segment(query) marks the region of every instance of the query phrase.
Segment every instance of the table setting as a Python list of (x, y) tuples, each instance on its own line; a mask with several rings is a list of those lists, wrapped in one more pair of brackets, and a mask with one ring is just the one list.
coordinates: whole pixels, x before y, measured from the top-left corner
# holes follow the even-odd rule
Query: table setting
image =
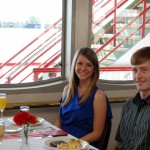
[[(66, 132), (58, 128), (47, 121), (43, 118), (39, 116), (35, 116), (31, 114), (28, 106), (27, 105), (28, 109), (22, 110), (18, 110), (18, 113), (11, 117), (4, 117), (0, 119), (0, 120), (4, 120), (5, 124), (2, 126), (6, 126), (3, 129), (3, 136), (0, 137), (1, 139), (0, 149), (3, 150), (11, 149), (16, 150), (59, 150), (55, 144), (55, 147), (50, 144), (62, 141), (66, 143), (67, 143), (72, 140), (78, 140), (78, 139), (77, 139)], [(96, 148), (92, 147), (89, 143), (85, 141), (79, 140), (81, 144), (80, 150), (98, 150)], [(80, 149), (67, 149), (70, 150), (78, 150)], [(64, 150), (65, 149), (60, 149), (60, 150)], [(1, 128), (1, 123), (0, 126)]]

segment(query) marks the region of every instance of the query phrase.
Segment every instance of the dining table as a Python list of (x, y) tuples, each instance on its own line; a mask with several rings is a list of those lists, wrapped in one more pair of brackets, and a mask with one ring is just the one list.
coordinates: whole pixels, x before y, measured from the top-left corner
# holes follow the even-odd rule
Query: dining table
[[(77, 139), (76, 138), (59, 128), (55, 126), (43, 118), (41, 117), (39, 117), (39, 123), (30, 126), (29, 133), (29, 138), (28, 140), (29, 142), (28, 146), (28, 150), (51, 150), (51, 148), (44, 144), (48, 141), (60, 137), (65, 139), (66, 137), (71, 139), (73, 138)], [(16, 125), (13, 121), (13, 117), (4, 117), (5, 121), (5, 133), (4, 137), (0, 146), (0, 150), (10, 150), (8, 149), (15, 150), (21, 150), (22, 144), (22, 129), (21, 127)], [(84, 150), (98, 150), (98, 149), (90, 145), (87, 146), (89, 147)]]

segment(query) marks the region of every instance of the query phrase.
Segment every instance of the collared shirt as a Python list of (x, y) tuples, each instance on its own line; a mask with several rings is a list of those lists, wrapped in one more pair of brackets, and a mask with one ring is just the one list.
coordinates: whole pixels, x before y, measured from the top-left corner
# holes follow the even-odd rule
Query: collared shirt
[(140, 94), (138, 92), (137, 95), (133, 98), (125, 103), (122, 109), (121, 115), (121, 119), (117, 131), (116, 135), (115, 140), (120, 142), (120, 143), (116, 148), (116, 150), (150, 150), (150, 96), (143, 100), (140, 98)]

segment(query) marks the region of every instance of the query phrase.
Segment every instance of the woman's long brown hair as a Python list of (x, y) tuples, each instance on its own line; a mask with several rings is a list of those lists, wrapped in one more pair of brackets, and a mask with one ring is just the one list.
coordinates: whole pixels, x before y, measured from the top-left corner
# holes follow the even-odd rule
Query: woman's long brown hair
[(68, 92), (65, 100), (63, 106), (67, 105), (72, 99), (75, 93), (75, 91), (77, 88), (79, 83), (79, 79), (75, 72), (75, 68), (76, 62), (78, 58), (78, 56), (81, 54), (82, 55), (90, 61), (94, 66), (94, 70), (91, 81), (89, 88), (87, 89), (85, 93), (81, 99), (78, 103), (79, 104), (83, 104), (91, 94), (97, 84), (99, 77), (99, 64), (97, 56), (95, 52), (95, 51), (90, 48), (86, 47), (84, 47), (82, 48), (77, 50), (74, 56), (72, 63), (71, 72), (70, 76)]

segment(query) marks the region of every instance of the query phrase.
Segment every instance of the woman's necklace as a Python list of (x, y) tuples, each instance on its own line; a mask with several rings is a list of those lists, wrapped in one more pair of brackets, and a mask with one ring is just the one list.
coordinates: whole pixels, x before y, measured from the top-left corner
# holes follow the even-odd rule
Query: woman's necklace
[(84, 94), (88, 88), (85, 88), (81, 89), (79, 85), (78, 87), (78, 91), (80, 94)]

